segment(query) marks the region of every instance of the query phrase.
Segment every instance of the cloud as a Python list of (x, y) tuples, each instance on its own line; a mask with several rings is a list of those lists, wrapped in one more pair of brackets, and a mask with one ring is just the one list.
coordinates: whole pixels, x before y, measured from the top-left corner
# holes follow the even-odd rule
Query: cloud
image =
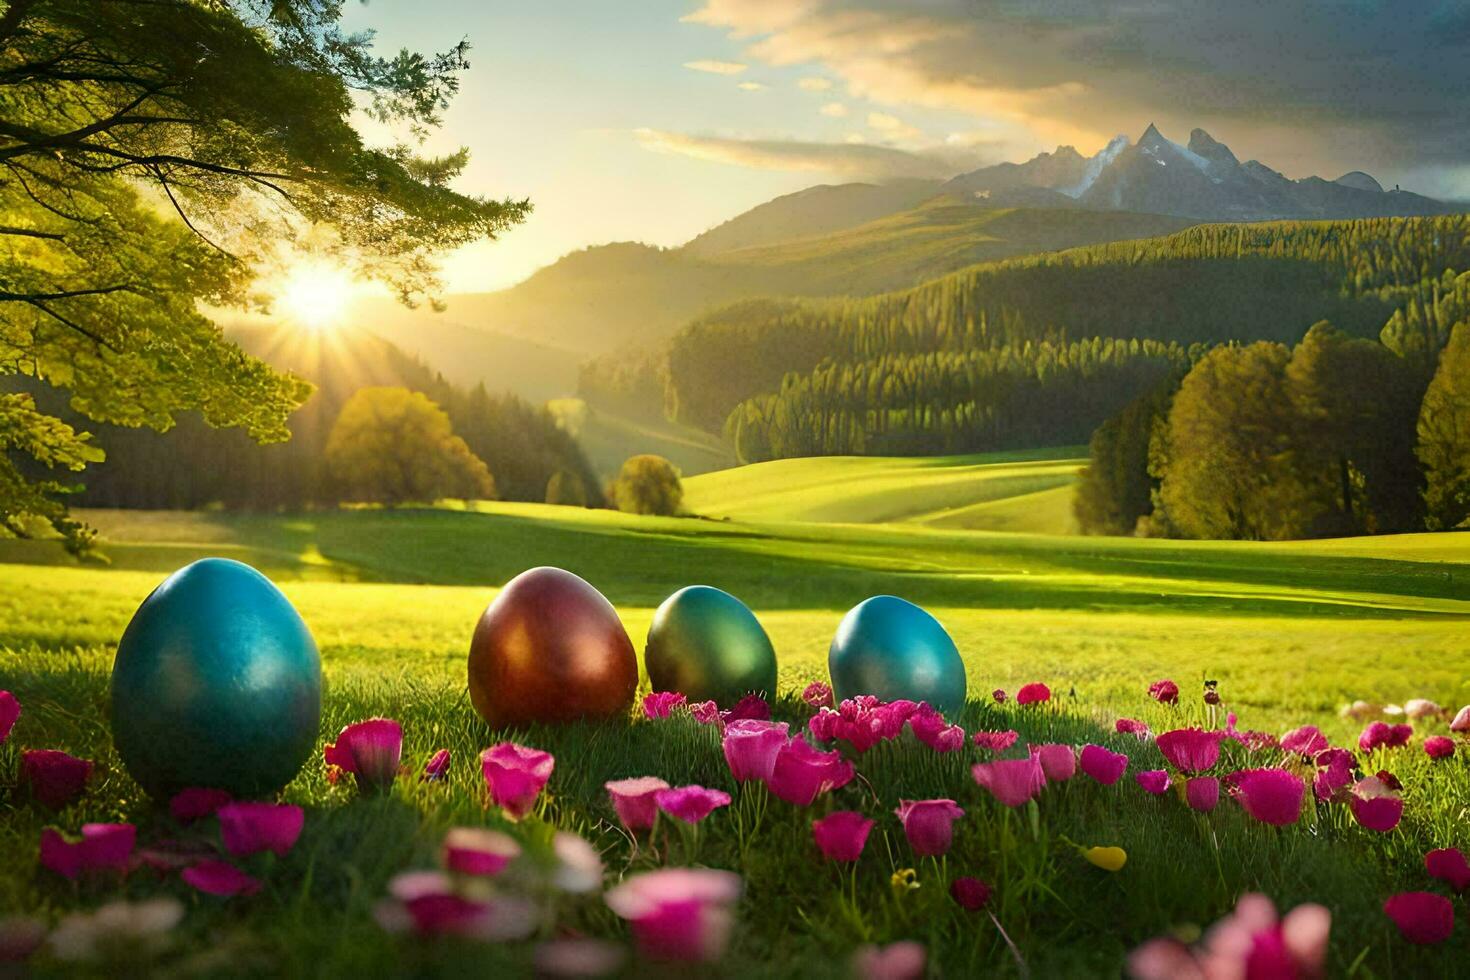
[(846, 105), (840, 102), (830, 102), (823, 105), (819, 111), (822, 115), (833, 118), (842, 118), (847, 116), (849, 111)]
[(889, 139), (900, 141), (913, 141), (919, 139), (922, 135), (921, 131), (893, 115), (880, 112), (869, 112), (867, 122), (869, 127), (882, 133)]
[(750, 92), (761, 91), (767, 88), (765, 84), (754, 81), (745, 81), (738, 83), (737, 87), (741, 90)]
[(819, 173), (846, 180), (877, 180), (899, 178), (946, 178), (979, 165), (982, 161), (972, 152), (931, 151), (917, 152), (857, 142), (838, 143), (720, 137), (677, 133), (651, 129), (635, 130), (635, 137), (644, 148), (660, 152), (673, 153), (714, 162), (766, 170)]
[(707, 59), (685, 62), (683, 67), (697, 71), (722, 75), (735, 75), (747, 71), (748, 65), (744, 63)]
[(820, 77), (812, 76), (801, 78), (798, 82), (798, 87), (802, 90), (812, 92), (824, 92), (828, 90), (832, 87), (832, 82), (828, 79)]

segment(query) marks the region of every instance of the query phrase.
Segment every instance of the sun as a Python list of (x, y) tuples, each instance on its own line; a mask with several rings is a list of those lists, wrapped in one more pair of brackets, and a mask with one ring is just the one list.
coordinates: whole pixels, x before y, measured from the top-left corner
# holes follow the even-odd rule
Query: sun
[(284, 277), (276, 294), (276, 309), (282, 316), (308, 329), (317, 331), (330, 329), (342, 323), (356, 291), (354, 280), (347, 271), (338, 266), (322, 262), (309, 261), (297, 265)]

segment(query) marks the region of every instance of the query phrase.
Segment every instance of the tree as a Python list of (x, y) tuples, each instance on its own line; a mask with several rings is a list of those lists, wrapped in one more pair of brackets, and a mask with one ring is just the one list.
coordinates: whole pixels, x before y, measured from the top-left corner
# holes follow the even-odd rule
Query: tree
[[(391, 285), (409, 302), (436, 289), (432, 257), (441, 250), (495, 234), (526, 216), (529, 204), (464, 196), (448, 187), (468, 159), (463, 150), (438, 158), (422, 157), (409, 144), (370, 148), (349, 122), (358, 102), (382, 123), (406, 128), (416, 140), (437, 124), (467, 62), (464, 42), (430, 58), (405, 51), (385, 60), (371, 53), (371, 34), (346, 35), (337, 24), (344, 0), (13, 0), (0, 11), (0, 374), (23, 374), (70, 392), (72, 409), (94, 421), (166, 430), (180, 412), (198, 409), (211, 426), (238, 426), (259, 442), (287, 439), (286, 417), (308, 396), (309, 386), (247, 357), (198, 311), (198, 304), (245, 305), (259, 269), (293, 250), (315, 248)], [(46, 466), (77, 470), (98, 455), (52, 417), (12, 400), (5, 412), (4, 445)], [(75, 551), (87, 537), (52, 494), (55, 481), (32, 482), (8, 456), (0, 458), (0, 520), (17, 529), (26, 513), (39, 514), (63, 533)]]
[(560, 469), (555, 472), (548, 481), (544, 500), (548, 504), (581, 507), (588, 507), (588, 495), (586, 487), (582, 480), (577, 474), (565, 469)]
[(1449, 342), (1441, 353), (1438, 368), (1424, 396), (1417, 424), (1418, 439), (1416, 453), (1424, 469), (1426, 485), (1424, 493), (1428, 526), (1435, 530), (1456, 528), (1470, 517), (1470, 321), (1463, 321), (1454, 326)]
[(1123, 535), (1134, 533), (1141, 519), (1147, 517), (1155, 507), (1153, 497), (1159, 483), (1150, 475), (1149, 456), (1154, 430), (1166, 420), (1173, 393), (1178, 384), (1177, 377), (1129, 403), (1122, 411), (1106, 420), (1093, 434), (1089, 447), (1089, 464), (1081, 471), (1074, 497), (1074, 512), (1083, 533)]
[(393, 505), (415, 502), (429, 503), (442, 498), (495, 498), (495, 485), (489, 469), (453, 431), (448, 415), (424, 394), (394, 387), (369, 387), (358, 390), (344, 406), (328, 438), (326, 456), (329, 469), (340, 487), (342, 500)]
[(678, 470), (665, 458), (652, 454), (641, 454), (629, 458), (623, 465), (613, 485), (613, 497), (619, 510), (629, 513), (670, 516), (677, 514), (682, 503), (683, 490)]

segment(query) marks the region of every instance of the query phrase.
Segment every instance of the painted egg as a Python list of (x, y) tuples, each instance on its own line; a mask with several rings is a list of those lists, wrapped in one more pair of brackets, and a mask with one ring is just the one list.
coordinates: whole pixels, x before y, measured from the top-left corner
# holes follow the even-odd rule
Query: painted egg
[(469, 692), (476, 711), (493, 727), (519, 726), (531, 723), (557, 723), (582, 718), (610, 717), (628, 712), (639, 680), (635, 650), (613, 606), (598, 590), (571, 572), (552, 567), (539, 567), (524, 572), (509, 581), (481, 616), (472, 639), (468, 663)]
[(215, 787), (245, 797), (274, 793), (292, 780), (316, 747), (321, 721), (322, 680), (318, 649), (302, 617), (276, 586), (252, 567), (229, 559), (211, 558), (194, 562), (165, 579), (140, 605), (119, 642), (111, 680), (111, 721), (116, 748), (126, 769), (149, 794), (162, 800), (187, 787)]
[(963, 706), (966, 693), (966, 673), (956, 646), (941, 624), (924, 609), (899, 597), (884, 595), (867, 599), (849, 611), (840, 623), (829, 650), (829, 670), (835, 697), (842, 699), (867, 694), (886, 700), (905, 699), (923, 701), (945, 713), (953, 713)]
[(692, 701), (712, 700), (727, 708), (750, 692), (769, 698), (775, 694), (777, 669), (774, 647), (756, 617), (739, 599), (719, 589), (700, 585), (683, 588), (666, 599), (655, 612), (648, 634), (644, 662), (654, 691), (677, 691)]

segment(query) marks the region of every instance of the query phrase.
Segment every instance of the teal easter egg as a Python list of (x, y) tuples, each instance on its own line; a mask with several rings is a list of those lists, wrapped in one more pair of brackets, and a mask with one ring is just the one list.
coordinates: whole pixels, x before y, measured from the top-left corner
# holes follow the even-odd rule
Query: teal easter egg
[(872, 694), (886, 701), (901, 699), (926, 702), (947, 715), (961, 709), (966, 697), (966, 670), (953, 640), (938, 621), (924, 609), (898, 597), (883, 595), (869, 598), (849, 611), (840, 623), (829, 650), (829, 671), (835, 696), (840, 699)]
[(274, 584), (250, 566), (228, 559), (211, 558), (194, 562), (170, 576), (144, 600), (127, 627), (118, 646), (111, 682), (111, 721), (116, 748), (128, 772), (153, 798), (166, 799), (185, 787), (212, 787), (246, 798), (275, 792), (291, 781), (314, 750), (320, 730), (322, 690), (320, 659), (316, 645), (301, 616)]
[(770, 698), (775, 694), (777, 669), (775, 651), (764, 629), (751, 611), (739, 599), (719, 589), (700, 585), (683, 588), (666, 599), (655, 612), (647, 637), (645, 663), (652, 688), (656, 691), (677, 691), (692, 701), (713, 700), (726, 708), (748, 693)]

